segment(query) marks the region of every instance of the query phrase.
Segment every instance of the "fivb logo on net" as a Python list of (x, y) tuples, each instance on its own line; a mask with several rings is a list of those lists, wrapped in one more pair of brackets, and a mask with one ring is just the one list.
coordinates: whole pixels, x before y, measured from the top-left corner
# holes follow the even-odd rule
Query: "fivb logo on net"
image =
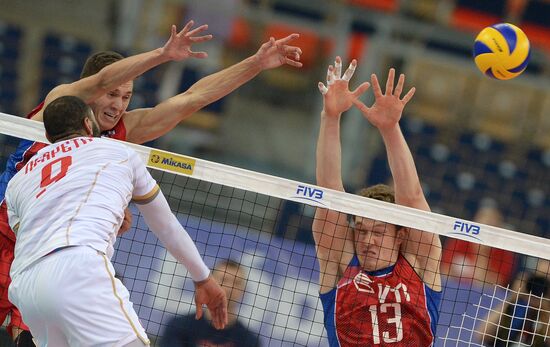
[(472, 222), (461, 220), (455, 220), (453, 227), (453, 232), (447, 233), (449, 234), (460, 235), (480, 241), (483, 241), (478, 237), (481, 233), (481, 227), (478, 225)]
[(318, 188), (306, 185), (298, 185), (295, 194), (292, 198), (311, 201), (324, 206), (325, 205), (322, 201), (324, 196), (324, 191)]

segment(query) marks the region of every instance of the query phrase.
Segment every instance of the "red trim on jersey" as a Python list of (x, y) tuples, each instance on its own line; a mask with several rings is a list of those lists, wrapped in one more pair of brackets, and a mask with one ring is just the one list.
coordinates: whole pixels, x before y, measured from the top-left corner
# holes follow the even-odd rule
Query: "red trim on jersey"
[(8, 222), (8, 218), (6, 200), (4, 199), (0, 205), (0, 231), (1, 231), (0, 235), (4, 236), (4, 238), (0, 238), (0, 249), (5, 249), (5, 245), (3, 243), (8, 239), (11, 243), (9, 244), (9, 248), (13, 248), (13, 244), (15, 241), (15, 235), (11, 229)]
[(126, 132), (126, 128), (122, 117), (117, 123), (111, 130), (105, 131), (101, 134), (104, 136), (115, 139), (123, 141), (126, 141), (126, 137), (127, 133)]
[(42, 101), (39, 105), (34, 108), (29, 114), (27, 114), (26, 118), (29, 119), (30, 119), (40, 111), (44, 106), (44, 101)]
[(15, 167), (17, 171), (20, 171), (33, 156), (40, 150), (48, 146), (48, 144), (46, 144), (38, 142), (34, 142), (24, 153), (22, 157), (22, 160), (17, 163), (16, 163)]

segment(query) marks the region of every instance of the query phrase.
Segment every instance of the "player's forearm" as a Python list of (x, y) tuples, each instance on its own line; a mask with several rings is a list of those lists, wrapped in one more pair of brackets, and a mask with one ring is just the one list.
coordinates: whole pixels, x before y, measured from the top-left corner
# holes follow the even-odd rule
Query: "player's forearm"
[(152, 68), (169, 61), (170, 59), (163, 54), (163, 48), (159, 48), (154, 50), (125, 58), (107, 66), (99, 71), (96, 75), (96, 84), (97, 88), (92, 88), (88, 93), (87, 98), (93, 99), (84, 101), (91, 101), (96, 98), (121, 85), (136, 78)]
[(256, 76), (262, 71), (261, 63), (255, 55), (218, 72), (205, 77), (193, 84), (185, 94), (192, 97), (194, 102), (194, 112), (203, 107), (227, 95), (249, 81)]
[(340, 117), (330, 116), (323, 111), (321, 115), (321, 121), (316, 153), (316, 172), (317, 184), (324, 187), (344, 191), (341, 173), (341, 154), (340, 131)]
[(137, 206), (144, 217), (147, 224), (152, 231), (164, 245), (170, 254), (179, 262), (185, 266), (190, 273), (193, 280), (196, 282), (205, 280), (209, 276), (210, 272), (199, 253), (193, 241), (174, 215), (171, 211), (164, 196), (161, 192), (157, 197), (147, 204)]
[(380, 131), (386, 148), (388, 160), (394, 183), (395, 189), (396, 203), (424, 210), (430, 210), (423, 193), (413, 157), (400, 129), (398, 123), (394, 127)]

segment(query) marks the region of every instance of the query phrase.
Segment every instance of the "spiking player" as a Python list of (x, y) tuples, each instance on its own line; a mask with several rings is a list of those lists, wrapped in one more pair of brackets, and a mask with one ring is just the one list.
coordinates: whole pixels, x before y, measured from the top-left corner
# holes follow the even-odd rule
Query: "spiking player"
[[(124, 59), (120, 54), (113, 52), (101, 52), (90, 57), (86, 62), (81, 75), (82, 79), (73, 83), (56, 87), (48, 95), (45, 101), (29, 114), (28, 118), (41, 121), (43, 107), (58, 96), (73, 95), (80, 97), (91, 106), (97, 118), (102, 135), (121, 140), (137, 143), (143, 143), (162, 136), (196, 111), (228, 94), (264, 70), (286, 65), (301, 67), (300, 59), (301, 49), (288, 44), (299, 35), (293, 34), (278, 40), (272, 38), (261, 46), (254, 55), (230, 67), (202, 79), (196, 83), (187, 91), (164, 101), (155, 107), (126, 111), (132, 95), (133, 85), (132, 80), (152, 67), (170, 60), (181, 60), (189, 57), (204, 58), (208, 55), (204, 52), (195, 52), (190, 49), (193, 43), (211, 40), (211, 35), (195, 36), (208, 28), (204, 25), (190, 31), (193, 24), (191, 20), (178, 34), (174, 25), (170, 38), (164, 47), (142, 54)], [(5, 187), (13, 175), (39, 150), (46, 145), (29, 141), (22, 141), (16, 152), (9, 159), (5, 173), (0, 178), (0, 247), (6, 251), (0, 252), (0, 323), (11, 311), (10, 331), (15, 338), (19, 331), (12, 331), (12, 326), (18, 330), (26, 330), (15, 307), (7, 300), (7, 288), (9, 284), (9, 267), (13, 258), (13, 248), (14, 236), (7, 223), (6, 207), (4, 201)], [(29, 346), (33, 346), (29, 334), (22, 334)]]
[[(327, 334), (331, 346), (411, 346), (426, 347), (433, 345), (438, 315), (437, 311), (441, 295), (441, 281), (439, 271), (441, 248), (438, 236), (371, 219), (354, 216), (349, 226), (346, 214), (317, 207), (313, 227), (313, 232), (320, 269), (320, 296), (323, 304)], [(340, 120), (341, 114), (355, 104), (369, 121), (380, 131), (386, 147), (389, 163), (395, 184), (395, 195), (387, 185), (378, 185), (361, 190), (358, 195), (425, 210), (430, 210), (421, 188), (412, 156), (400, 130), (398, 123), (404, 107), (414, 93), (414, 88), (400, 100), (405, 75), (401, 75), (394, 91), (394, 69), (390, 70), (385, 93), (381, 91), (376, 75), (372, 75), (375, 104), (369, 108), (358, 99), (368, 88), (370, 84), (364, 83), (352, 92), (347, 87), (356, 67), (355, 59), (341, 78), (341, 59), (337, 56), (335, 66), (329, 66), (327, 84), (318, 83), (324, 102), (317, 148), (316, 180), (320, 186), (343, 191), (341, 172)]]
[(150, 344), (129, 299), (129, 293), (121, 282), (114, 277), (114, 269), (106, 254), (122, 222), (124, 211), (131, 199), (135, 202), (149, 227), (174, 257), (188, 269), (195, 284), (196, 294), (197, 318), (202, 317), (202, 304), (208, 305), (215, 328), (222, 329), (227, 322), (227, 299), (223, 290), (211, 276), (194, 243), (172, 212), (164, 196), (136, 152), (121, 144), (95, 137), (100, 135), (99, 127), (89, 106), (75, 96), (64, 96), (52, 101), (44, 110), (44, 123), (47, 137), (53, 144), (42, 149), (11, 179), (6, 192), (9, 222), (16, 234), (15, 257), (10, 272), (12, 282), (9, 288), (9, 298), (20, 310), (39, 346), (145, 346)]

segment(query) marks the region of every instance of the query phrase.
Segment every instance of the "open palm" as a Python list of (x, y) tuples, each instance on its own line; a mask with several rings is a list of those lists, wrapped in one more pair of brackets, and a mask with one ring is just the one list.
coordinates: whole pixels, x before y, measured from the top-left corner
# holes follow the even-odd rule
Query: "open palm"
[(403, 88), (405, 77), (402, 73), (394, 90), (394, 83), (395, 71), (392, 67), (389, 72), (386, 87), (385, 93), (383, 94), (376, 75), (372, 74), (371, 78), (375, 100), (374, 104), (370, 107), (368, 107), (358, 100), (354, 100), (354, 104), (360, 109), (364, 117), (368, 119), (370, 123), (379, 129), (382, 130), (395, 126), (399, 121), (401, 117), (403, 109), (413, 96), (415, 91), (414, 86), (401, 100), (400, 98)]
[(208, 25), (203, 25), (191, 30), (194, 23), (191, 19), (180, 32), (177, 32), (176, 26), (172, 24), (171, 31), (171, 36), (162, 49), (163, 49), (163, 55), (167, 57), (169, 60), (178, 61), (191, 57), (198, 58), (205, 58), (208, 56), (206, 52), (196, 52), (192, 51), (191, 47), (194, 43), (198, 43), (208, 41), (212, 39), (212, 35), (195, 36), (198, 34), (208, 29)]
[(327, 87), (320, 81), (318, 86), (323, 95), (324, 103), (324, 112), (330, 116), (337, 116), (349, 109), (360, 96), (369, 88), (370, 84), (366, 81), (353, 91), (349, 91), (349, 81), (353, 75), (358, 61), (353, 60), (343, 76), (341, 74), (342, 63), (340, 57), (336, 57), (335, 64), (334, 66), (330, 65), (327, 71)]

